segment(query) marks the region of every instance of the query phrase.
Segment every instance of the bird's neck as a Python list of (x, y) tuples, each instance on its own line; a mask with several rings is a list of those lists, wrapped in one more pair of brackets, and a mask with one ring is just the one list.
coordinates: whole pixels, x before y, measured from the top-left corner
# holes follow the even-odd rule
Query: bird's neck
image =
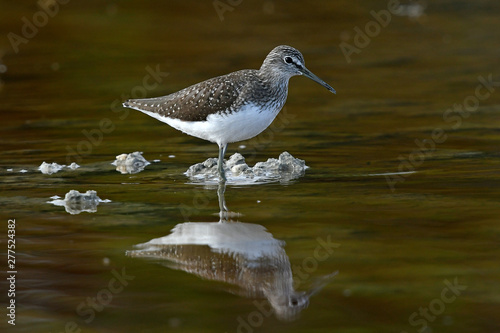
[(282, 106), (285, 102), (287, 97), (289, 77), (284, 76), (280, 73), (276, 73), (276, 74), (271, 71), (265, 71), (265, 72), (261, 69), (258, 74), (259, 79), (260, 83), (259, 85), (259, 89), (262, 89), (262, 94), (267, 96), (268, 102), (274, 104), (278, 104)]

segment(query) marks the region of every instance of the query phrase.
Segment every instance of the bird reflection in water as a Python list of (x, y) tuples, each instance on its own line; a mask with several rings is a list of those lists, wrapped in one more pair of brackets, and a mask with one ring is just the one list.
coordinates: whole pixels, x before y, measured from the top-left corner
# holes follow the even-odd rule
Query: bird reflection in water
[(281, 320), (291, 321), (297, 318), (300, 312), (308, 306), (310, 297), (317, 292), (332, 279), (336, 272), (318, 279), (315, 285), (309, 291), (296, 291), (293, 286), (293, 275), (289, 259), (284, 249), (285, 242), (276, 239), (261, 225), (232, 221), (231, 218), (238, 215), (228, 210), (225, 201), (225, 182), (219, 184), (218, 192), (220, 211), (220, 222), (188, 222), (179, 224), (174, 227), (169, 235), (151, 240), (145, 243), (136, 245), (137, 250), (127, 252), (128, 256), (145, 258), (158, 260), (167, 267), (180, 270), (193, 274), (205, 279), (219, 281), (227, 283), (230, 292), (249, 298), (263, 298), (267, 299), (277, 318)]

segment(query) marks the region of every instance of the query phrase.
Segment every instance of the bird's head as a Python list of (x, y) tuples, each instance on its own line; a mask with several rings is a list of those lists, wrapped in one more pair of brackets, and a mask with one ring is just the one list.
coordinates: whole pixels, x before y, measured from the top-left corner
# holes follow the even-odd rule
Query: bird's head
[(283, 79), (288, 79), (293, 76), (299, 75), (303, 75), (320, 84), (335, 94), (337, 92), (329, 85), (306, 68), (303, 55), (296, 49), (292, 47), (284, 45), (280, 45), (273, 49), (267, 56), (260, 69), (261, 72), (269, 75)]

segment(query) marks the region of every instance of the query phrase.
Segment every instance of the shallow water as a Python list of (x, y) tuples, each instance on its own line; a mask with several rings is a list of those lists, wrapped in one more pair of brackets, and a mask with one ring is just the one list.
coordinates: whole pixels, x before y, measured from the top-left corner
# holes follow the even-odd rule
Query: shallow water
[[(354, 28), (376, 27), (370, 12), (386, 9), (388, 1), (325, 1), (309, 3), (294, 1), (243, 1), (224, 13), (222, 22), (211, 2), (174, 1), (161, 5), (154, 1), (126, 2), (68, 2), (15, 52), (6, 38), (0, 43), (0, 203), (4, 225), (1, 246), (6, 253), (9, 219), (16, 219), (16, 327), (11, 326), (4, 315), (0, 328), (18, 332), (229, 332), (423, 332), (472, 332), (499, 332), (500, 182), (500, 38), (499, 4), (494, 1), (447, 1), (430, 2), (422, 8), (409, 6), (363, 40)], [(224, 199), (233, 213), (225, 224), (234, 230), (219, 232), (218, 187), (195, 184), (183, 174), (189, 166), (217, 155), (217, 146), (182, 134), (138, 112), (121, 108), (119, 103), (130, 96), (161, 96), (208, 78), (244, 68), (258, 68), (268, 51), (280, 43), (294, 46), (303, 52), (308, 68), (338, 90), (336, 96), (306, 78), (292, 78), (287, 104), (269, 130), (252, 140), (229, 145), (227, 156), (239, 151), (250, 166), (288, 151), (310, 166), (302, 177), (288, 181), (254, 185), (228, 184)], [(30, 20), (40, 10), (33, 1), (2, 2), (1, 32), (22, 35), (23, 16)], [(171, 230), (188, 230), (194, 223), (214, 229), (205, 239), (197, 233), (185, 233), (191, 240), (168, 245), (159, 255), (132, 256), (138, 245), (163, 237), (175, 238)], [(101, 200), (94, 212), (68, 213), (64, 207), (48, 203), (54, 195), (63, 198), (70, 190), (95, 191)], [(150, 163), (139, 173), (121, 174), (112, 163), (118, 154), (140, 151)], [(294, 316), (280, 315), (277, 296), (314, 291), (306, 306), (298, 301)], [(81, 168), (44, 175), (37, 168), (44, 162), (68, 165), (75, 161)], [(341, 49), (342, 41), (357, 49), (347, 59)], [(7, 296), (9, 286), (4, 279), (1, 285), (4, 305), (12, 299)], [(4, 255), (3, 272), (9, 270)]]

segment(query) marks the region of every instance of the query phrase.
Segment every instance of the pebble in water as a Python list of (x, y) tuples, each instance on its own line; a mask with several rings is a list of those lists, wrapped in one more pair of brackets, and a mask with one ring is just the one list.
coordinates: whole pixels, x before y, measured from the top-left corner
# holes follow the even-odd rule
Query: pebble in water
[(111, 200), (103, 200), (98, 197), (96, 191), (92, 190), (82, 193), (76, 190), (70, 190), (65, 196), (63, 200), (54, 198), (54, 200), (47, 202), (54, 205), (59, 206), (64, 206), (67, 212), (73, 215), (78, 214), (82, 212), (86, 212), (93, 213), (97, 211), (97, 207), (100, 203), (104, 203), (111, 202)]

